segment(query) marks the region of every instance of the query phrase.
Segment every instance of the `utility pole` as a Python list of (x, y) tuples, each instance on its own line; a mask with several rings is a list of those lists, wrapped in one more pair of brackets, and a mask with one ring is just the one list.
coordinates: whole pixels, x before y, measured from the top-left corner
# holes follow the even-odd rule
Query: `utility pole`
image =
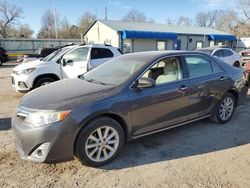
[(105, 7), (105, 20), (107, 20), (107, 7)]
[(53, 3), (53, 9), (54, 21), (54, 25), (56, 40), (58, 38), (57, 25), (57, 17), (56, 13), (55, 0)]

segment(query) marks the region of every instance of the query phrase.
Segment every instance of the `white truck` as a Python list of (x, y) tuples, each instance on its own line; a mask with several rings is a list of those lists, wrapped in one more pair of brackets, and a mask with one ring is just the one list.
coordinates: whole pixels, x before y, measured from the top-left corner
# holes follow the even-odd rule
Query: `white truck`
[(107, 45), (72, 45), (59, 49), (41, 60), (36, 60), (29, 62), (20, 64), (13, 69), (11, 76), (11, 81), (13, 86), (16, 91), (21, 92), (27, 92), (31, 90), (58, 80), (66, 78), (74, 78), (81, 74), (83, 74), (89, 70), (97, 66), (114, 57), (121, 55), (120, 49)]

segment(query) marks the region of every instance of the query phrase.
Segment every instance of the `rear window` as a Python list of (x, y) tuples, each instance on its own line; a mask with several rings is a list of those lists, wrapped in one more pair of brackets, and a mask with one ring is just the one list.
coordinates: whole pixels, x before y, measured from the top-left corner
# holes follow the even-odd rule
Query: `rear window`
[(112, 50), (101, 48), (92, 48), (91, 53), (91, 59), (94, 59), (107, 58), (113, 57), (115, 55), (110, 51)]

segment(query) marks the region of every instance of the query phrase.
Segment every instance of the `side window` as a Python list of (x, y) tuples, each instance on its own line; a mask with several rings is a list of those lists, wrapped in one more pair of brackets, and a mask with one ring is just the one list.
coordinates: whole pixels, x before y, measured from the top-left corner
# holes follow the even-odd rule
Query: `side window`
[(92, 61), (93, 59), (108, 58), (112, 57), (115, 55), (110, 51), (112, 50), (101, 48), (92, 48), (91, 53), (91, 57)]
[(89, 48), (84, 47), (82, 48), (78, 48), (71, 51), (65, 55), (64, 54), (63, 60), (64, 58), (66, 62), (71, 61), (76, 62), (81, 61), (85, 61), (87, 58), (88, 53), (89, 49)]
[(187, 56), (185, 57), (189, 72), (189, 76), (191, 77), (195, 77), (200, 76), (207, 75), (211, 73), (213, 73), (213, 71), (210, 63), (209, 60), (206, 59), (202, 57), (198, 56)]
[(180, 62), (178, 57), (170, 57), (172, 58), (168, 58), (161, 60), (150, 68), (142, 77), (150, 78), (155, 80), (156, 84), (157, 85), (167, 83), (174, 81), (183, 79), (183, 72), (181, 67)]
[(232, 55), (234, 54), (229, 50), (223, 50), (223, 57), (233, 56)]
[(222, 50), (217, 50), (213, 55), (213, 56), (221, 58), (222, 56)]
[(224, 71), (223, 70), (220, 66), (215, 63), (211, 61), (210, 62), (212, 66), (213, 72), (215, 73)]

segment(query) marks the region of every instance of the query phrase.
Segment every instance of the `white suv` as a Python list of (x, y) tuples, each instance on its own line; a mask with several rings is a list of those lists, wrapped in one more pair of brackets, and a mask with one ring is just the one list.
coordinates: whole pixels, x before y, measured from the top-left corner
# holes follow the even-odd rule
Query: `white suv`
[(29, 62), (20, 64), (13, 69), (13, 73), (11, 75), (11, 81), (13, 86), (16, 91), (22, 92), (26, 92), (30, 90), (50, 83), (61, 79), (68, 78), (73, 78), (79, 75), (84, 73), (93, 68), (114, 57), (121, 55), (120, 50), (114, 47), (107, 45), (72, 45), (59, 49), (48, 56), (41, 60), (36, 60)]

